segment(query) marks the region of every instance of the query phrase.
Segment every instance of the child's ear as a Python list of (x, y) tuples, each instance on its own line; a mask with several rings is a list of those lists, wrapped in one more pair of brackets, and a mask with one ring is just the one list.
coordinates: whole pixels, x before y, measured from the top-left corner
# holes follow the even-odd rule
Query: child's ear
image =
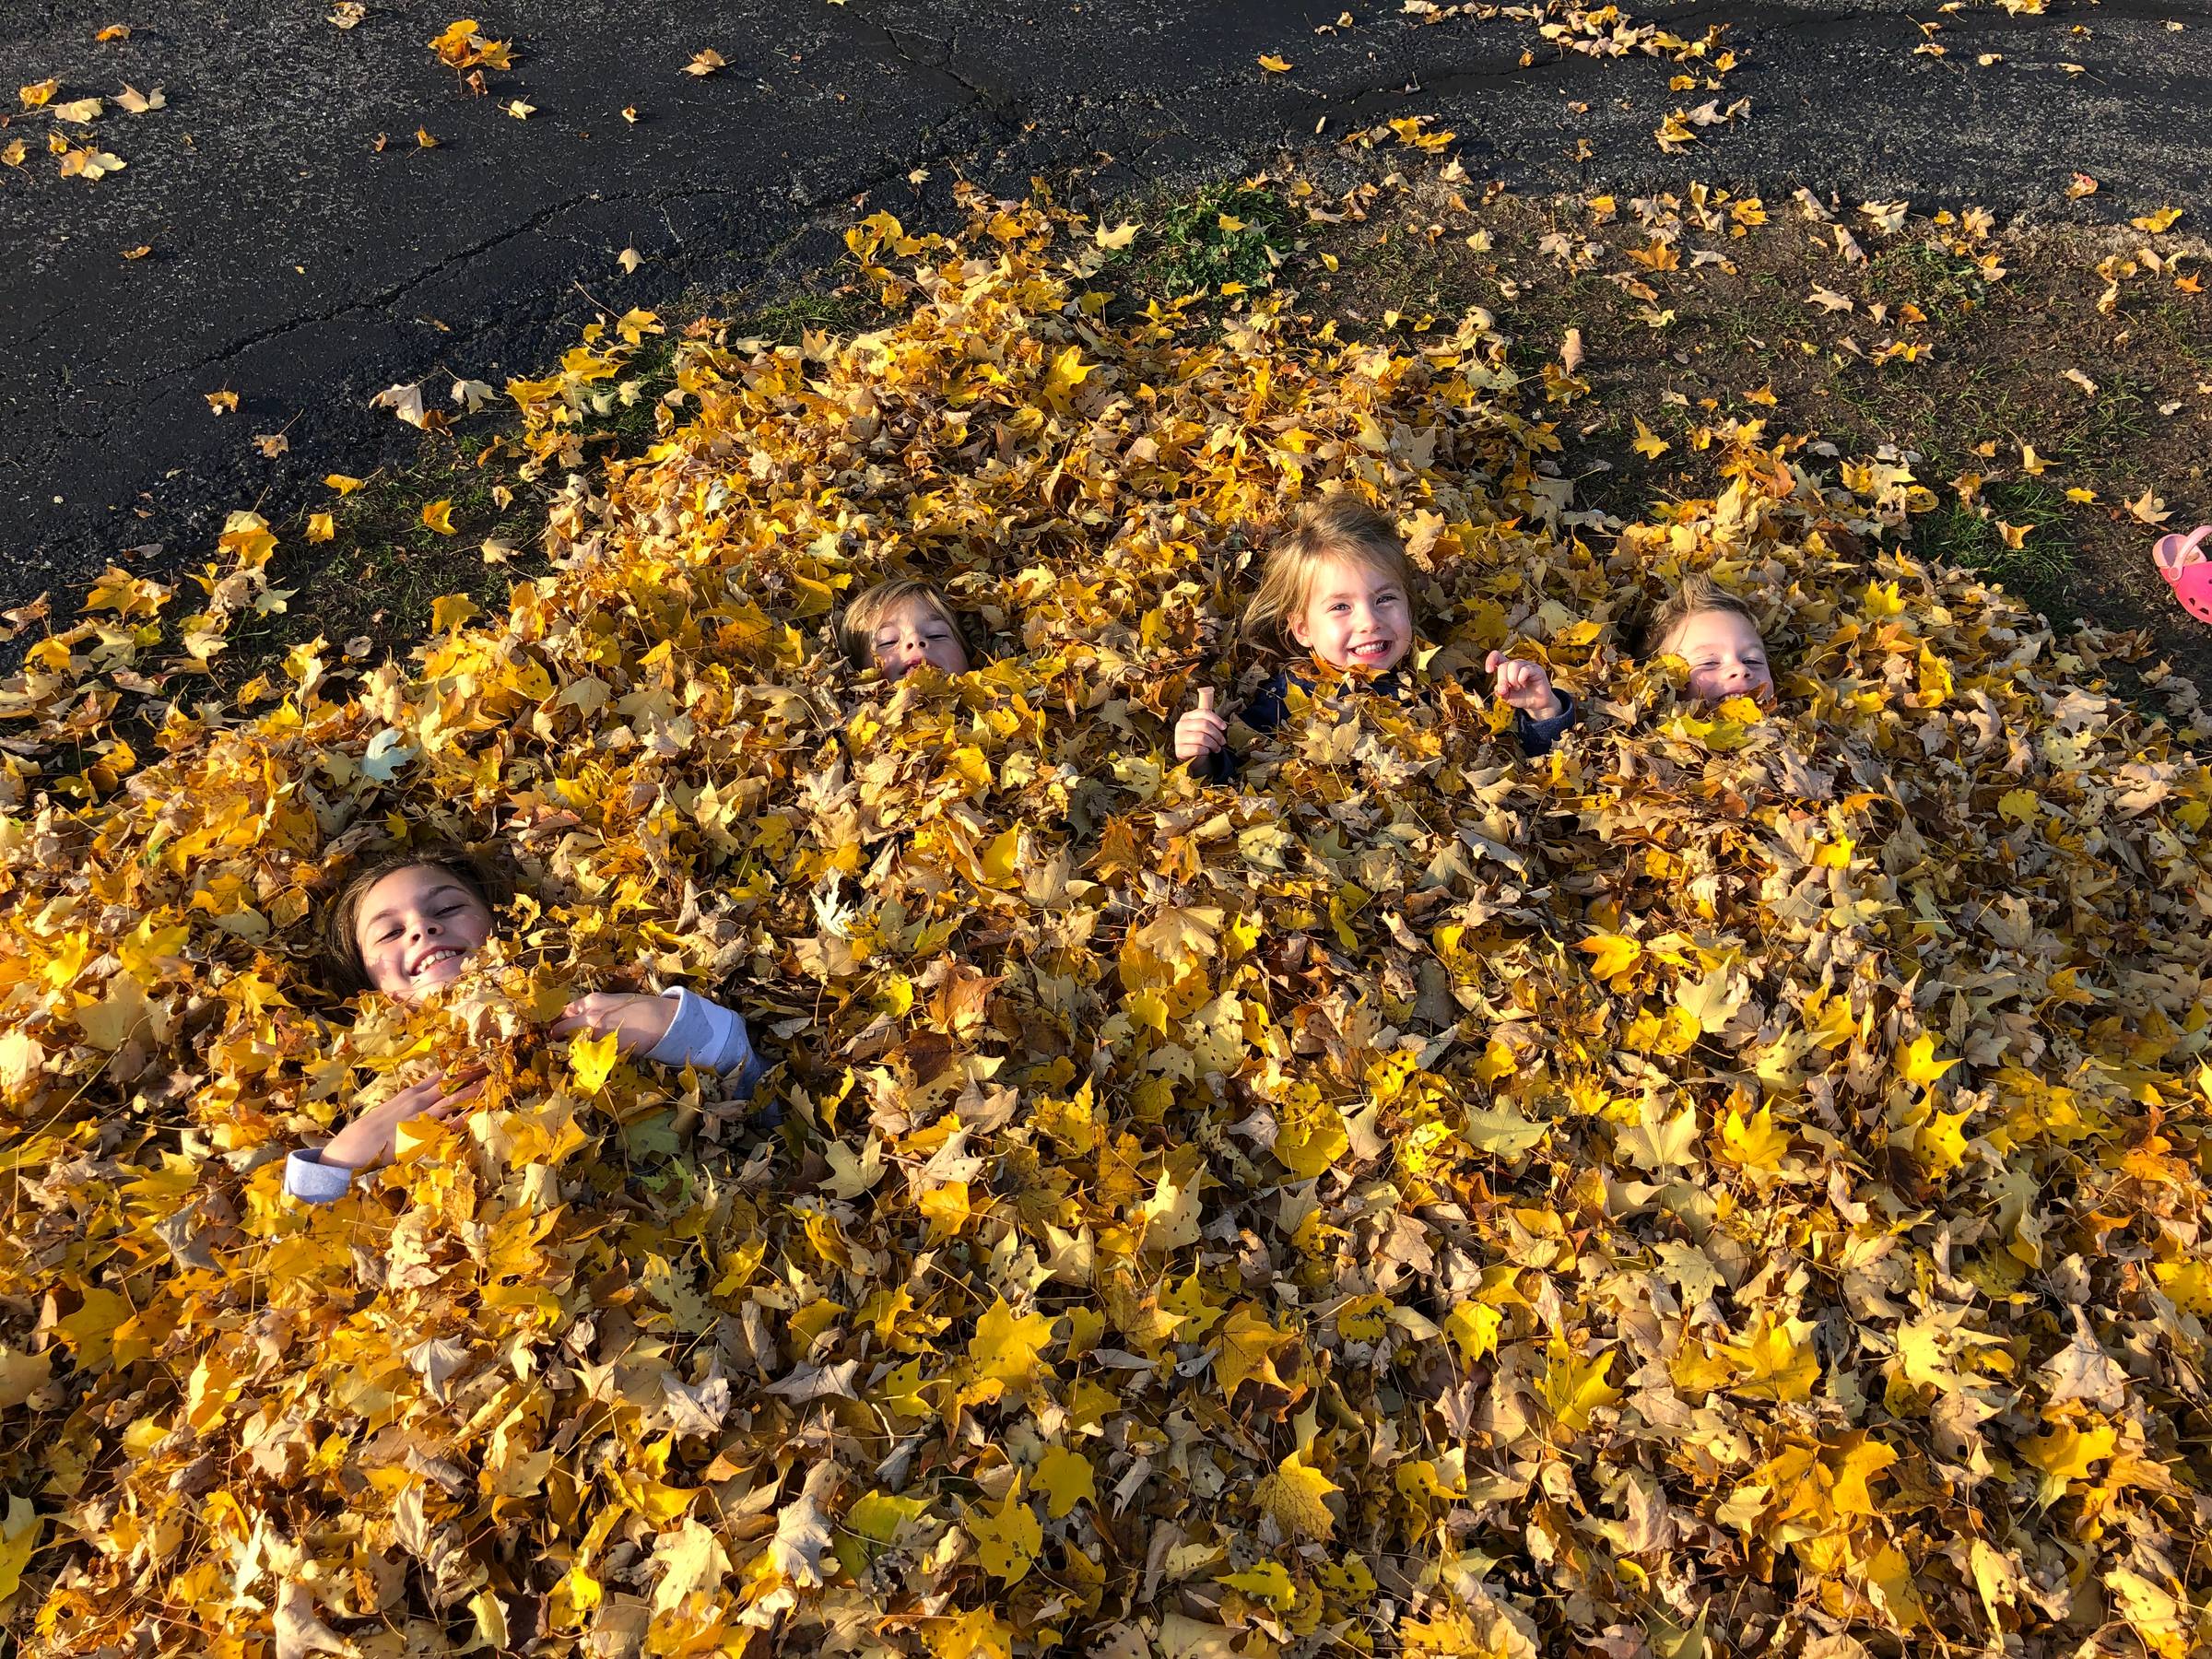
[(1312, 633), (1302, 613), (1289, 619), (1288, 630), (1294, 642), (1302, 647), (1312, 649)]

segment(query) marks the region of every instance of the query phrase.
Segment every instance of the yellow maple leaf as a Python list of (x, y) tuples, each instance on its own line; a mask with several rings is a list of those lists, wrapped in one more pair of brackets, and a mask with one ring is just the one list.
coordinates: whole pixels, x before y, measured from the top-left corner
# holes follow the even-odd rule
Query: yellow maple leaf
[(1932, 1087), (1959, 1064), (1957, 1060), (1937, 1060), (1935, 1056), (1936, 1039), (1933, 1034), (1924, 1033), (1912, 1041), (1898, 1056), (1898, 1070), (1908, 1082), (1924, 1087)]
[(1744, 1397), (1794, 1404), (1809, 1400), (1820, 1376), (1819, 1363), (1811, 1340), (1812, 1324), (1799, 1321), (1777, 1321), (1764, 1312), (1741, 1343), (1721, 1344), (1715, 1352), (1730, 1363), (1733, 1372), (1728, 1390)]
[(1614, 1355), (1609, 1348), (1588, 1359), (1576, 1355), (1561, 1338), (1554, 1337), (1547, 1343), (1546, 1370), (1537, 1385), (1537, 1395), (1557, 1426), (1569, 1434), (1580, 1434), (1590, 1427), (1593, 1412), (1618, 1402), (1622, 1394), (1606, 1382)]
[(1292, 67), (1291, 63), (1277, 54), (1261, 54), (1257, 60), (1259, 65), (1265, 71), (1277, 74), (1288, 73)]
[(2162, 234), (2172, 227), (2183, 216), (2183, 208), (2165, 206), (2147, 215), (2133, 218), (2130, 222), (2134, 228), (2153, 235)]
[(977, 1379), (999, 1381), (1012, 1386), (1025, 1385), (1041, 1373), (1040, 1353), (1050, 1338), (1053, 1322), (1050, 1314), (1037, 1313), (1017, 1316), (1002, 1294), (979, 1319), (967, 1350), (969, 1368)]
[(1310, 1088), (1278, 1104), (1278, 1128), (1274, 1148), (1277, 1158), (1299, 1179), (1312, 1179), (1323, 1173), (1348, 1150), (1351, 1142), (1341, 1111)]
[(1297, 1590), (1286, 1569), (1277, 1560), (1266, 1559), (1245, 1571), (1217, 1576), (1214, 1582), (1227, 1586), (1252, 1599), (1264, 1602), (1280, 1611), (1289, 1609), (1297, 1598)]
[(1792, 1144), (1790, 1131), (1774, 1125), (1771, 1106), (1762, 1105), (1755, 1115), (1747, 1121), (1738, 1108), (1731, 1107), (1722, 1124), (1723, 1156), (1739, 1166), (1771, 1172), (1778, 1171)]
[(1079, 347), (1070, 346), (1051, 356), (1049, 369), (1042, 386), (1043, 396), (1056, 407), (1065, 407), (1075, 389), (1098, 370), (1099, 364), (1083, 362)]
[(1963, 1165), (1968, 1150), (1968, 1142), (1962, 1126), (1973, 1114), (1971, 1110), (1952, 1113), (1932, 1112), (1915, 1131), (1912, 1150), (1934, 1175), (1947, 1174)]
[(454, 530), (451, 521), (452, 501), (441, 499), (425, 503), (421, 509), (421, 522), (429, 528), (441, 535), (453, 535)]
[(1257, 1303), (1246, 1301), (1232, 1309), (1220, 1328), (1220, 1349), (1215, 1360), (1215, 1375), (1225, 1397), (1232, 1402), (1239, 1386), (1248, 1380), (1278, 1389), (1288, 1387), (1275, 1368), (1271, 1353), (1289, 1339), (1289, 1334), (1277, 1329), (1270, 1324)]
[(1056, 1521), (1068, 1515), (1079, 1500), (1097, 1506), (1097, 1497), (1094, 1469), (1088, 1458), (1079, 1452), (1058, 1446), (1048, 1447), (1038, 1465), (1035, 1488), (1046, 1498), (1048, 1517)]
[(923, 1636), (935, 1659), (1011, 1659), (1014, 1630), (1000, 1621), (991, 1608), (979, 1607), (959, 1616), (926, 1619), (923, 1624)]
[(1261, 1512), (1272, 1518), (1287, 1538), (1306, 1537), (1327, 1539), (1334, 1535), (1334, 1517), (1323, 1500), (1342, 1488), (1303, 1461), (1303, 1453), (1295, 1450), (1256, 1485), (1253, 1500)]
[(2061, 1424), (2045, 1434), (2021, 1441), (2019, 1448), (2022, 1456), (2039, 1470), (2054, 1491), (2062, 1491), (2070, 1481), (2088, 1477), (2094, 1464), (2111, 1459), (2118, 1446), (2118, 1431), (2109, 1423), (2098, 1422), (2084, 1430), (2072, 1423)]
[(1593, 956), (1590, 971), (1594, 977), (1603, 980), (1612, 979), (1634, 966), (1643, 954), (1643, 946), (1635, 939), (1617, 934), (1599, 933), (1579, 941), (1578, 947)]
[(1463, 1362), (1471, 1365), (1497, 1351), (1497, 1338), (1503, 1323), (1503, 1313), (1497, 1308), (1480, 1301), (1466, 1301), (1455, 1306), (1442, 1323), (1445, 1333), (1458, 1349)]
[(20, 1495), (9, 1495), (6, 1517), (0, 1519), (0, 1604), (5, 1604), (16, 1592), (26, 1566), (37, 1548), (43, 1523), (28, 1499)]
[(1018, 1474), (994, 1512), (979, 1508), (966, 1510), (962, 1524), (977, 1546), (978, 1558), (986, 1572), (1003, 1580), (1009, 1588), (1028, 1574), (1042, 1544), (1042, 1530), (1033, 1510), (1022, 1497), (1022, 1481)]
[(571, 1041), (569, 1057), (570, 1071), (577, 1088), (587, 1097), (596, 1095), (604, 1088), (618, 1057), (618, 1034), (610, 1030), (594, 1037), (580, 1036)]

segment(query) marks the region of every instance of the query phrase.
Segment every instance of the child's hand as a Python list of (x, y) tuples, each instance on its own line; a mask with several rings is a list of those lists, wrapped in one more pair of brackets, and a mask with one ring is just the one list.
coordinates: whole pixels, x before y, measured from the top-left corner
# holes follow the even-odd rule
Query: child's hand
[(356, 1117), (320, 1151), (323, 1163), (359, 1170), (388, 1162), (394, 1151), (397, 1131), (403, 1124), (421, 1116), (441, 1122), (481, 1093), (484, 1068), (473, 1067), (458, 1074), (439, 1073), (392, 1096), (389, 1100)]
[(1564, 708), (1542, 665), (1525, 659), (1509, 658), (1494, 649), (1486, 659), (1486, 670), (1495, 674), (1494, 695), (1533, 720), (1546, 720), (1559, 717)]
[(1215, 692), (1210, 688), (1203, 688), (1197, 694), (1197, 706), (1182, 716), (1177, 723), (1174, 734), (1175, 755), (1178, 762), (1187, 762), (1224, 747), (1227, 740), (1227, 724), (1225, 719), (1214, 711)]
[(650, 1052), (665, 1036), (676, 1017), (678, 999), (645, 994), (594, 993), (575, 999), (550, 1030), (553, 1036), (616, 1034), (618, 1054), (627, 1058)]

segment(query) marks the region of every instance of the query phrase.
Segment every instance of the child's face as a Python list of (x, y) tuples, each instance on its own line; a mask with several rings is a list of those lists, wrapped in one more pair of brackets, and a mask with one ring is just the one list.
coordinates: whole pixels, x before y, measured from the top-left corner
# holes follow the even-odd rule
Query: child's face
[(488, 939), (493, 920), (488, 910), (472, 892), (440, 867), (415, 865), (393, 872), (379, 879), (363, 896), (355, 914), (354, 935), (370, 982), (379, 991), (403, 1001), (457, 978), (466, 960)]
[(1291, 621), (1290, 631), (1295, 641), (1337, 669), (1359, 668), (1379, 673), (1391, 669), (1404, 656), (1413, 639), (1410, 600), (1400, 582), (1384, 569), (1352, 556), (1332, 556), (1317, 565), (1303, 609)]
[(1663, 653), (1679, 656), (1689, 665), (1688, 691), (1702, 701), (1716, 702), (1742, 694), (1763, 703), (1772, 699), (1774, 689), (1763, 641), (1756, 627), (1746, 618), (1733, 611), (1715, 610), (1693, 613), (1678, 625), (1663, 645)]
[(887, 611), (876, 627), (871, 642), (876, 666), (888, 678), (898, 678), (925, 663), (949, 675), (965, 673), (971, 665), (959, 635), (934, 608), (918, 598), (908, 598)]

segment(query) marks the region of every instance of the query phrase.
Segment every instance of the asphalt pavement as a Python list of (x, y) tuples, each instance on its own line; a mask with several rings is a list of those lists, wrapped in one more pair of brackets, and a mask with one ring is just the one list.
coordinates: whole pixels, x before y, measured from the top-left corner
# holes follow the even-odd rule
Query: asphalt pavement
[[(0, 22), (0, 87), (61, 81), (46, 110), (7, 108), (0, 157), (20, 137), (27, 155), (0, 178), (0, 606), (80, 584), (120, 552), (141, 570), (202, 562), (229, 510), (257, 505), (273, 518), (323, 496), (325, 472), (364, 473), (409, 453), (415, 436), (369, 402), (384, 386), (434, 375), (499, 382), (550, 362), (597, 311), (767, 290), (833, 263), (856, 205), (930, 219), (960, 177), (1013, 194), (1040, 173), (1110, 195), (1239, 171), (1387, 118), (1421, 112), (1455, 130), (1467, 171), (1524, 190), (1680, 188), (1693, 178), (1785, 197), (1793, 189), (1994, 209), (2004, 219), (2056, 211), (2077, 170), (2096, 176), (2116, 219), (2165, 204), (2212, 213), (2212, 6), (2053, 0), (2046, 16), (1900, 4), (1693, 5), (1630, 15), (1735, 52), (1722, 103), (1748, 98), (1749, 112), (1671, 156), (1653, 141), (1660, 119), (1713, 94), (1670, 90), (1666, 58), (1562, 53), (1539, 27), (1562, 6), (1424, 23), (1387, 6), (1341, 7), (1197, 0), (1096, 0), (1050, 6), (813, 0), (490, 0), (474, 15), (514, 53), (480, 97), (427, 48), (458, 5), (372, 4), (355, 28), (335, 26), (335, 0), (171, 0), (122, 40), (94, 39), (122, 7), (12, 0)], [(127, 163), (100, 180), (60, 176), (53, 134)], [(109, 100), (91, 125), (56, 121), (51, 110), (90, 96)], [(165, 102), (135, 115), (112, 101), (125, 83)], [(709, 48), (725, 60), (711, 76), (684, 73)], [(280, 432), (289, 447), (272, 458), (253, 440)], [(238, 410), (218, 418), (206, 394), (229, 391)]]

